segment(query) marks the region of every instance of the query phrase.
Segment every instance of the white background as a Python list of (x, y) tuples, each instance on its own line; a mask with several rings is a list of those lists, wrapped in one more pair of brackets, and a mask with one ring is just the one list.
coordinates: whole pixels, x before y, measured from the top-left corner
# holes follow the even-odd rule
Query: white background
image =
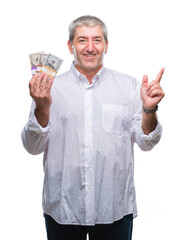
[(31, 101), (29, 94), (28, 85), (31, 75), (28, 54), (42, 50), (52, 53), (64, 59), (59, 75), (70, 67), (72, 58), (67, 49), (68, 31), (68, 25), (74, 19), (85, 14), (96, 15), (105, 21), (109, 31), (109, 46), (108, 53), (105, 58), (105, 66), (131, 75), (141, 81), (143, 74), (148, 74), (150, 80), (154, 79), (161, 67), (165, 67), (165, 73), (161, 82), (166, 94), (159, 106), (158, 114), (164, 130), (160, 144), (151, 152), (141, 152), (136, 146), (135, 151), (135, 180), (139, 215), (134, 221), (133, 240), (156, 240), (173, 239), (184, 240), (185, 190), (184, 124), (185, 66), (185, 36), (184, 31), (185, 17), (183, 0), (157, 0), (153, 1), (147, 0), (97, 0), (89, 1), (85, 0), (65, 1), (60, 0), (44, 1), (35, 0), (29, 1), (21, 0), (13, 1), (7, 1), (2, 2), (0, 19), (1, 25), (0, 64), (1, 68), (0, 99), (1, 152), (0, 167), (0, 238), (4, 240), (16, 239), (23, 240), (46, 240), (44, 221), (42, 215), (41, 200), (43, 177), (42, 156), (31, 156), (23, 148), (20, 137), (21, 131), (28, 117)]

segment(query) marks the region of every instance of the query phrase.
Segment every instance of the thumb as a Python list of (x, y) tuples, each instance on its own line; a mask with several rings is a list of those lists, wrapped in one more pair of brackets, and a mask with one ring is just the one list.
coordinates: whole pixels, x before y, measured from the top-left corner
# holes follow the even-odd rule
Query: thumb
[(148, 76), (146, 75), (144, 75), (142, 81), (142, 87), (146, 87), (148, 83)]

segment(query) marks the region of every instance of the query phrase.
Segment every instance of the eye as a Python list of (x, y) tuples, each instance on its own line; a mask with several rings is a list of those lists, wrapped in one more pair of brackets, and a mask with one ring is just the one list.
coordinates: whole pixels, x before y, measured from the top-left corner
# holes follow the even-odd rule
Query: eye
[(81, 44), (86, 43), (86, 40), (85, 39), (81, 39), (80, 38), (79, 43), (83, 43)]
[(94, 41), (96, 43), (101, 43), (102, 41), (102, 39), (100, 38), (95, 38)]

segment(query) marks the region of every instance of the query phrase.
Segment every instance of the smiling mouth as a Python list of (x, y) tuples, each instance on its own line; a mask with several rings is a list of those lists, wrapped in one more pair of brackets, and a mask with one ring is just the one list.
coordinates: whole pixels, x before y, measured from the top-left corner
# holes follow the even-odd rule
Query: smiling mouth
[(96, 54), (82, 54), (86, 57), (92, 57), (96, 56)]

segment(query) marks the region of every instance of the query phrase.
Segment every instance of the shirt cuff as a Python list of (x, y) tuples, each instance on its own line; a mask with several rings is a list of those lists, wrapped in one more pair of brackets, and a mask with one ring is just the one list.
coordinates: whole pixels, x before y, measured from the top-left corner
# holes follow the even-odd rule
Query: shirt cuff
[(49, 121), (46, 127), (42, 127), (38, 122), (35, 115), (34, 111), (31, 111), (29, 119), (29, 124), (28, 129), (31, 131), (42, 134), (51, 131), (51, 121), (49, 118)]
[(154, 139), (158, 139), (159, 137), (160, 135), (161, 137), (162, 131), (162, 127), (159, 121), (158, 121), (157, 125), (154, 131), (153, 131), (147, 135), (143, 132), (142, 125), (140, 128), (139, 133), (140, 137), (144, 140), (149, 140), (149, 141)]

